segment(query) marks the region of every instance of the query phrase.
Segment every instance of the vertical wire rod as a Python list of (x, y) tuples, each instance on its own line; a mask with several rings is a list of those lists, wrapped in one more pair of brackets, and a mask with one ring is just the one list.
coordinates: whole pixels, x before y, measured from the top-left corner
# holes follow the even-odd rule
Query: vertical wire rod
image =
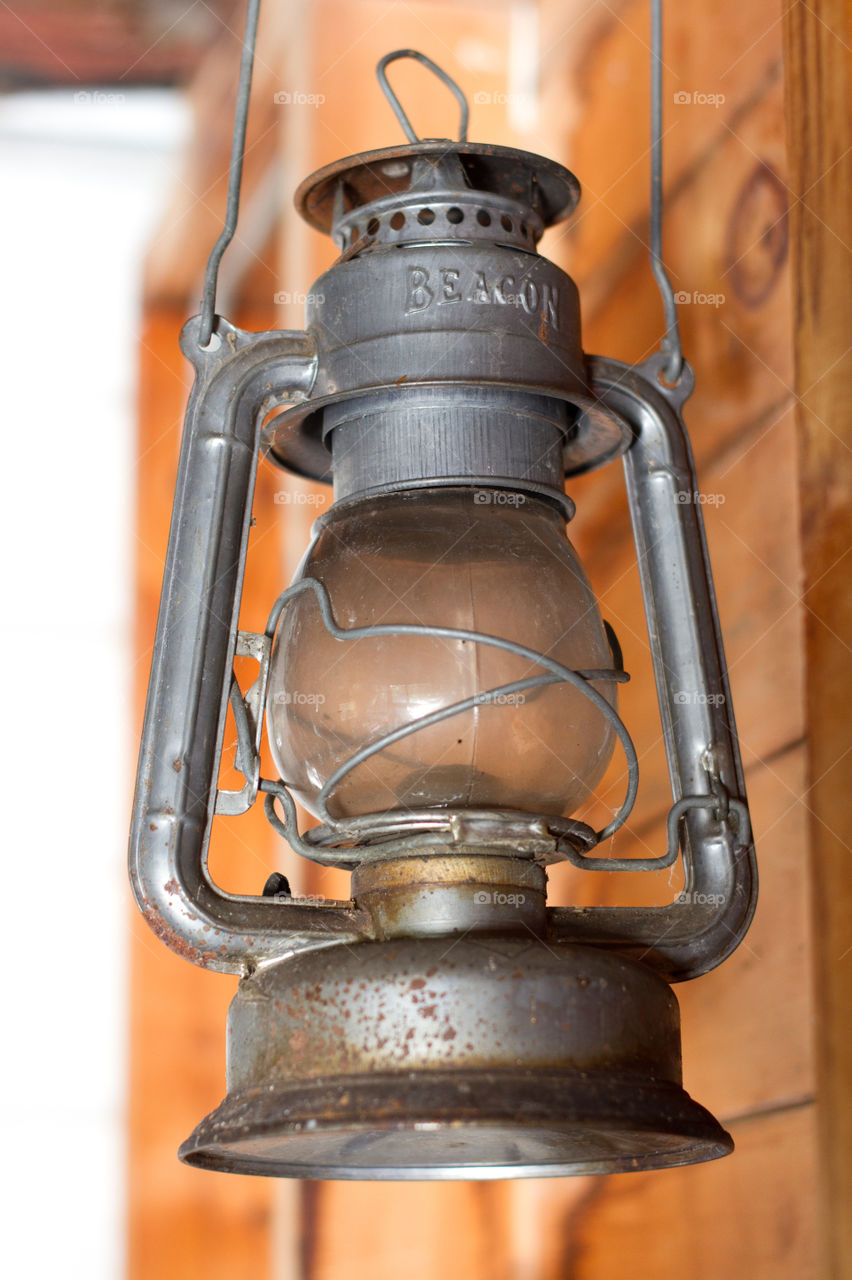
[(248, 0), (240, 68), (230, 160), (226, 212), (223, 228), (211, 252), (206, 266), (202, 299), (201, 321), (198, 338), (199, 346), (206, 349), (210, 342), (213, 330), (218, 274), (221, 260), (236, 231), (239, 208), (247, 123), (260, 4), (260, 0)]
[(669, 382), (676, 383), (680, 377), (683, 365), (683, 359), (676, 304), (673, 289), (662, 259), (662, 143), (663, 139), (662, 100), (662, 0), (651, 0), (651, 158), (650, 245), (651, 266), (663, 303), (666, 333), (660, 346), (667, 359), (665, 375)]

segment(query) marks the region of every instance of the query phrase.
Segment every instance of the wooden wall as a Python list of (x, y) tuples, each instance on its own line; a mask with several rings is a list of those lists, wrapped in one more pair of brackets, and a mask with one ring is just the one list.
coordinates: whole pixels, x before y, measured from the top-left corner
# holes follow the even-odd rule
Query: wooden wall
[[(843, 529), (834, 517), (827, 552), (818, 498), (827, 467), (843, 460), (821, 447), (828, 406), (811, 395), (810, 446), (801, 462), (803, 392), (826, 375), (825, 351), (802, 362), (796, 317), (808, 299), (805, 266), (791, 274), (791, 231), (802, 230), (802, 193), (836, 157), (823, 136), (816, 169), (788, 160), (781, 0), (691, 0), (666, 14), (666, 262), (687, 302), (680, 310), (685, 352), (697, 371), (697, 391), (686, 408), (702, 490), (759, 854), (762, 893), (754, 927), (734, 957), (713, 974), (677, 989), (683, 1011), (685, 1086), (732, 1129), (736, 1155), (706, 1166), (644, 1175), (489, 1184), (279, 1184), (189, 1171), (176, 1163), (173, 1149), (223, 1092), (225, 1011), (234, 982), (196, 970), (170, 954), (137, 922), (133, 943), (130, 1270), (136, 1280), (198, 1275), (296, 1280), (457, 1277), (467, 1280), (718, 1280), (749, 1275), (750, 1280), (836, 1280), (852, 1271), (852, 1251), (828, 1245), (849, 1161), (839, 1153), (826, 1180), (832, 1137), (824, 1097), (841, 1106), (843, 1074), (824, 1063), (848, 995), (835, 970), (830, 1011), (813, 975), (827, 971), (826, 946), (812, 912), (836, 882), (815, 881), (810, 860), (820, 828), (812, 788), (828, 770), (838, 811), (838, 719), (818, 770), (809, 725), (829, 713), (807, 657), (827, 636)], [(396, 141), (399, 131), (373, 79), (373, 64), (388, 49), (413, 45), (437, 59), (474, 94), (471, 137), (529, 147), (564, 161), (580, 176), (585, 198), (569, 229), (551, 232), (542, 249), (572, 272), (581, 287), (586, 350), (638, 361), (658, 345), (662, 313), (647, 263), (648, 6), (645, 0), (390, 4), (382, 0), (321, 0), (266, 6), (253, 104), (245, 221), (227, 289), (243, 310), (227, 312), (250, 327), (299, 326), (301, 304), (275, 301), (275, 293), (303, 294), (334, 252), (289, 212), (290, 193), (305, 173), (343, 154)], [(149, 264), (140, 442), (140, 691), (146, 673), (187, 377), (175, 340), (216, 229), (228, 143), (234, 46), (223, 40), (198, 78), (199, 141)], [(620, 470), (617, 466), (569, 486), (579, 508), (572, 534), (634, 676), (621, 704), (642, 760), (640, 800), (620, 852), (660, 851), (669, 793)], [(243, 616), (254, 626), (304, 547), (310, 521), (327, 500), (318, 490), (263, 468)], [(261, 818), (229, 823), (213, 847), (212, 868), (226, 887), (255, 892), (273, 861), (311, 892), (346, 895), (341, 874), (302, 866), (277, 851)], [(551, 876), (554, 901), (667, 902), (678, 892), (677, 877), (590, 876), (563, 870)], [(417, 68), (394, 68), (416, 125), (428, 136), (454, 131), (454, 111)], [(793, 5), (801, 28), (787, 60), (817, 57), (804, 6)], [(839, 280), (841, 250), (821, 266), (827, 297)], [(281, 91), (316, 95), (321, 102), (281, 108), (273, 99)], [(846, 923), (835, 910), (831, 946), (839, 957)], [(797, 111), (792, 110), (789, 155), (800, 157)], [(806, 76), (799, 80), (801, 109), (815, 110)], [(827, 67), (838, 47), (825, 38), (817, 51)], [(832, 224), (831, 191), (815, 218)], [(824, 657), (840, 682), (839, 650)]]

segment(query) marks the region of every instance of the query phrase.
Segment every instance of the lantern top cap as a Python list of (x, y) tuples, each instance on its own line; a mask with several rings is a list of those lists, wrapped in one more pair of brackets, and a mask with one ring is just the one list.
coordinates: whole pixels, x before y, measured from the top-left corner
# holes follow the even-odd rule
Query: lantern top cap
[(471, 195), (496, 196), (515, 201), (536, 214), (545, 228), (565, 220), (571, 213), (580, 199), (580, 184), (573, 174), (555, 161), (522, 150), (498, 145), (441, 139), (431, 139), (368, 151), (344, 158), (318, 170), (303, 181), (295, 193), (295, 206), (302, 217), (314, 228), (330, 235), (340, 216), (409, 191), (416, 199), (426, 162), (457, 173), (460, 189)]

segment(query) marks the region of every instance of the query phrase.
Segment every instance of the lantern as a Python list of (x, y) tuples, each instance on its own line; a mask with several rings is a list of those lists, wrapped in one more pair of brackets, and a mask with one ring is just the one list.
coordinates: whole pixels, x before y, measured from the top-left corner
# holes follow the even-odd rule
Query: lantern
[[(138, 905), (157, 934), (187, 960), (241, 977), (228, 1025), (227, 1097), (180, 1148), (188, 1164), (227, 1171), (316, 1178), (490, 1178), (657, 1168), (713, 1158), (731, 1150), (730, 1136), (682, 1089), (678, 1008), (671, 987), (720, 963), (742, 939), (755, 905), (756, 879), (743, 780), (703, 530), (690, 449), (680, 413), (693, 379), (669, 347), (637, 367), (583, 354), (575, 283), (536, 250), (542, 231), (570, 215), (580, 195), (576, 179), (558, 163), (522, 151), (466, 141), (467, 105), (458, 87), (423, 55), (399, 50), (379, 63), (380, 79), (408, 136), (406, 143), (344, 159), (310, 176), (296, 195), (302, 217), (334, 238), (341, 256), (311, 289), (305, 331), (245, 333), (207, 311), (187, 324), (180, 341), (197, 374), (187, 413), (142, 744), (131, 844), (131, 873)], [(665, 850), (642, 860), (594, 854), (625, 822), (639, 784), (635, 750), (616, 709), (623, 659), (565, 531), (574, 509), (564, 479), (619, 459), (624, 466), (673, 795)], [(264, 634), (244, 632), (237, 618), (258, 458), (335, 487), (294, 580), (271, 606)], [(215, 814), (239, 814), (257, 802), (298, 855), (353, 872), (350, 902), (298, 902), (279, 876), (257, 897), (231, 897), (210, 880), (205, 853)], [(671, 866), (682, 854), (687, 891), (665, 908), (548, 908), (546, 866), (641, 872)], [(385, 65), (406, 55), (433, 68), (463, 104), (460, 140), (418, 140), (386, 79)], [(601, 831), (575, 817), (618, 749), (625, 756), (625, 799)], [(216, 785), (228, 704), (236, 721), (242, 789), (224, 792)], [(256, 682), (243, 690), (232, 675), (235, 655), (257, 660)], [(259, 752), (264, 727), (280, 777), (260, 777)], [(300, 832), (297, 800), (321, 822)]]

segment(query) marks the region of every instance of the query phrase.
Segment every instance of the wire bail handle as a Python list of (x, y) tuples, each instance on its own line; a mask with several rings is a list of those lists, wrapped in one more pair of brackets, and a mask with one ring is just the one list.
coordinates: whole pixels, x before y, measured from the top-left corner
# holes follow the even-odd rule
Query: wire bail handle
[(391, 62), (404, 58), (409, 58), (418, 62), (432, 72), (453, 94), (459, 104), (461, 110), (458, 141), (463, 142), (467, 141), (469, 117), (469, 103), (462, 89), (449, 75), (431, 59), (417, 50), (409, 49), (400, 49), (384, 55), (377, 65), (376, 72), (379, 83), (408, 140), (413, 143), (421, 142), (397, 96), (389, 84), (386, 73), (386, 68)]

